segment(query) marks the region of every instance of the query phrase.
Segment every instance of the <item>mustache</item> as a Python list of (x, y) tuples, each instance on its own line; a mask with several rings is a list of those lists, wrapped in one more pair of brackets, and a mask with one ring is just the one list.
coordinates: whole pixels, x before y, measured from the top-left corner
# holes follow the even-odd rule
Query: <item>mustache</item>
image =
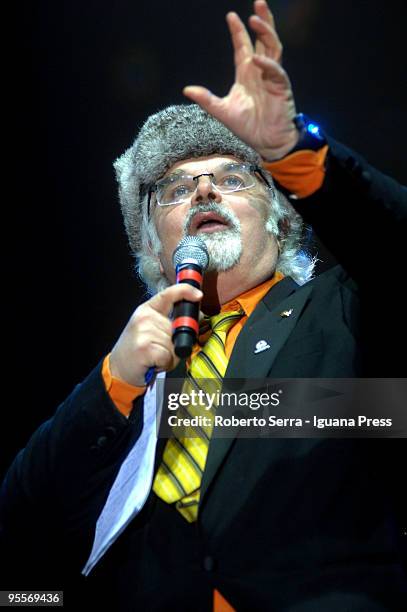
[(199, 204), (189, 210), (184, 221), (184, 234), (187, 235), (191, 227), (194, 218), (198, 213), (213, 212), (220, 216), (229, 225), (230, 229), (240, 231), (241, 225), (239, 220), (235, 214), (229, 210), (215, 202), (208, 201), (208, 202)]

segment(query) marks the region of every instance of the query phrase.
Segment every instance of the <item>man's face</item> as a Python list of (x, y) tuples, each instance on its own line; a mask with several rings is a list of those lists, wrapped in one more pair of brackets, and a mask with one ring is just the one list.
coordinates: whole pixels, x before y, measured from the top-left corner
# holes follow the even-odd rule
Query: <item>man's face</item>
[[(232, 270), (243, 278), (252, 278), (257, 284), (269, 276), (274, 269), (278, 251), (275, 237), (267, 232), (265, 227), (270, 211), (269, 195), (267, 187), (259, 178), (255, 177), (255, 186), (247, 190), (225, 193), (221, 193), (214, 189), (209, 176), (201, 176), (197, 182), (197, 189), (188, 200), (180, 204), (165, 206), (159, 206), (152, 200), (152, 214), (161, 243), (160, 263), (164, 273), (171, 283), (175, 281), (175, 274), (172, 258), (173, 253), (180, 240), (186, 235), (199, 235), (205, 241), (210, 257), (210, 269), (226, 274)], [(212, 172), (227, 162), (240, 162), (236, 157), (213, 155), (204, 157), (187, 159), (177, 163), (169, 169), (165, 177), (181, 170), (186, 174), (195, 176)]]

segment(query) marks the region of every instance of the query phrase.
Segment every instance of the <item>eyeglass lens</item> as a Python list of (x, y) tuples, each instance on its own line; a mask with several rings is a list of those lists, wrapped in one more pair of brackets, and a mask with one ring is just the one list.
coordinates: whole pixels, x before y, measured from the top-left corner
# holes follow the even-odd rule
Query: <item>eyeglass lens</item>
[(214, 189), (222, 193), (244, 190), (253, 187), (255, 183), (254, 175), (251, 172), (250, 166), (243, 164), (227, 164), (217, 168), (211, 173), (205, 173), (195, 176), (184, 174), (173, 174), (157, 182), (157, 201), (159, 205), (164, 206), (180, 202), (190, 197), (197, 188), (200, 177), (207, 176), (211, 181)]

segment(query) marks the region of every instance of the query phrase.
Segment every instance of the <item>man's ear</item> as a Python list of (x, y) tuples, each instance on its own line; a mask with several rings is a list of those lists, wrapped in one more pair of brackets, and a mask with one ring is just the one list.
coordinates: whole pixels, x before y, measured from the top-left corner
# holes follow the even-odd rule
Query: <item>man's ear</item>
[(160, 272), (163, 276), (164, 274), (164, 269), (160, 260), (159, 259), (159, 264)]

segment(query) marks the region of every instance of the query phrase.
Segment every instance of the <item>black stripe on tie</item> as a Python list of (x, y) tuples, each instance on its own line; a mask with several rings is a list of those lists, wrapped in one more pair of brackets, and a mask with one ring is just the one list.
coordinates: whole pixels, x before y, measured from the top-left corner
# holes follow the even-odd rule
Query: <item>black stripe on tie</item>
[(224, 353), (225, 351), (225, 345), (220, 337), (216, 331), (213, 331), (211, 337), (214, 337), (223, 350)]
[(211, 360), (205, 353), (206, 352), (202, 351), (196, 357), (201, 356), (202, 359), (206, 362), (209, 367), (213, 371), (217, 378), (221, 381), (223, 378), (220, 373), (217, 369), (215, 365)]
[[(203, 432), (201, 437), (207, 438), (205, 439), (209, 441), (209, 438), (203, 429), (198, 425), (194, 426), (189, 426), (193, 429), (199, 432)], [(193, 418), (191, 417), (195, 416), (188, 412), (187, 407), (183, 406), (180, 406), (179, 409), (181, 409), (189, 418)], [(174, 439), (179, 439), (175, 436), (175, 432), (174, 435)], [(185, 437), (187, 436), (183, 435), (179, 437)]]
[(202, 477), (203, 473), (203, 472), (192, 455), (190, 453), (187, 448), (182, 445), (180, 441), (176, 438), (174, 438), (174, 439), (179, 446), (180, 446), (182, 451), (186, 454), (191, 461), (196, 467), (196, 471), (197, 471), (199, 476)]
[(182, 502), (182, 500), (180, 500), (177, 502), (177, 506), (180, 508), (185, 508), (194, 506), (198, 506), (198, 504), (196, 501)]
[(231, 320), (237, 320), (241, 318), (242, 318), (243, 315), (238, 315), (234, 314), (236, 315), (229, 315), (229, 316), (222, 319), (216, 323), (213, 327), (213, 331), (220, 327), (225, 323)]
[(198, 384), (193, 376), (191, 375), (189, 369), (186, 373), (186, 378), (188, 378), (192, 383), (194, 387), (195, 385), (196, 390), (203, 390)]
[[(205, 395), (209, 393), (210, 391), (212, 396), (221, 390), (222, 386), (222, 380), (215, 378), (200, 379), (196, 379), (191, 375), (188, 376), (194, 381), (195, 385), (199, 390), (203, 391)], [(198, 385), (197, 380), (207, 380), (211, 382), (210, 388), (208, 387), (205, 388)], [(209, 410), (209, 413), (213, 412), (213, 410)]]
[(208, 391), (208, 387), (200, 386), (198, 382), (200, 380), (204, 380), (211, 381), (211, 383), (215, 383), (218, 387), (220, 390), (220, 386), (219, 383), (223, 382), (217, 378), (214, 377), (210, 378), (196, 378), (188, 371), (186, 375), (186, 378), (188, 378), (190, 383), (194, 386), (197, 391), (203, 391), (205, 395)]
[(163, 459), (162, 461), (162, 465), (166, 470), (168, 474), (173, 481), (176, 487), (184, 496), (188, 494), (176, 476), (170, 469)]

